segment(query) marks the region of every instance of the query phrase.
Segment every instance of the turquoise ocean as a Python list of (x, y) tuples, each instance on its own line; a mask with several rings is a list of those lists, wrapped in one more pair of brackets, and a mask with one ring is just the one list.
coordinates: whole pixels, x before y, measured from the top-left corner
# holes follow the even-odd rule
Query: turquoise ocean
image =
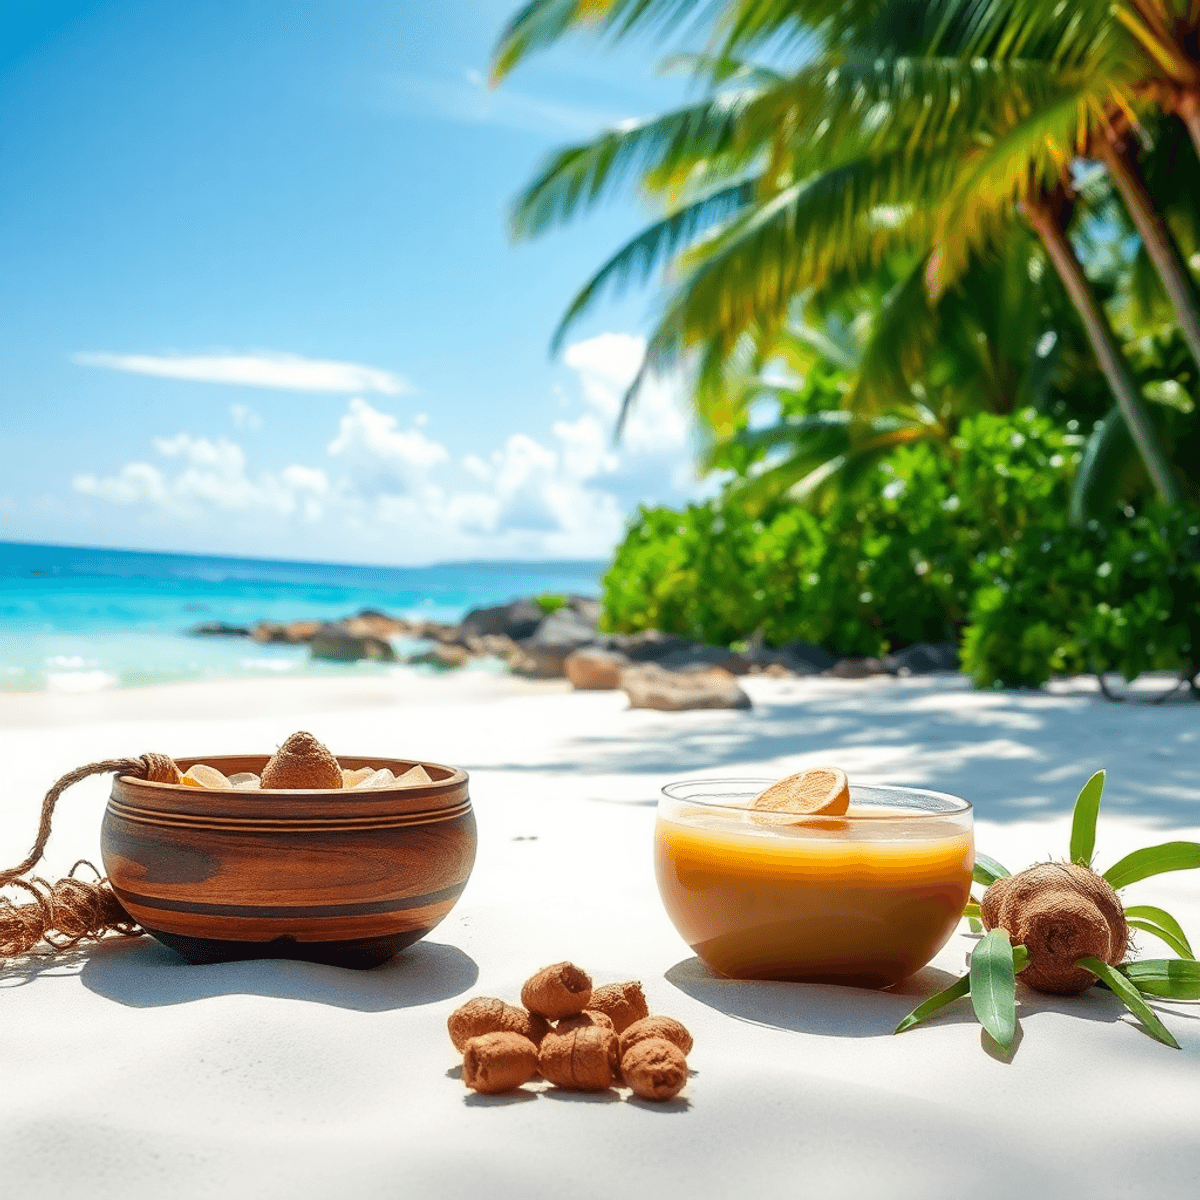
[[(203, 622), (251, 625), (261, 620), (340, 619), (368, 607), (396, 615), (454, 622), (471, 608), (544, 592), (598, 595), (603, 562), (497, 562), (451, 563), (418, 567), (380, 567), (247, 559), (0, 542), (0, 691), (88, 691), (186, 680), (385, 672), (398, 669), (390, 664), (312, 662), (307, 647), (256, 643), (248, 639), (191, 635), (188, 630)], [(399, 651), (419, 648), (419, 643), (396, 643)]]

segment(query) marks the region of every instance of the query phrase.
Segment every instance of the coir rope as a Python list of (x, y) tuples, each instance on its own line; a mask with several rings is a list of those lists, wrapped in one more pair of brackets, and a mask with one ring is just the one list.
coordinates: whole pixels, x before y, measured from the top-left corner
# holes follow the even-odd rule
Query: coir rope
[[(156, 782), (177, 783), (181, 776), (172, 758), (155, 752), (138, 757), (98, 761), (68, 772), (50, 788), (43, 801), (37, 837), (31, 851), (21, 863), (0, 873), (0, 888), (13, 886), (32, 898), (28, 903), (17, 903), (6, 897), (0, 897), (0, 960), (26, 954), (44, 940), (55, 954), (86, 940), (97, 940), (110, 932), (133, 937), (142, 932), (120, 903), (107, 880), (86, 859), (76, 863), (68, 876), (54, 883), (29, 874), (42, 858), (50, 834), (53, 812), (63, 790), (92, 775), (114, 773)], [(95, 881), (77, 877), (76, 872), (85, 866), (95, 875)]]

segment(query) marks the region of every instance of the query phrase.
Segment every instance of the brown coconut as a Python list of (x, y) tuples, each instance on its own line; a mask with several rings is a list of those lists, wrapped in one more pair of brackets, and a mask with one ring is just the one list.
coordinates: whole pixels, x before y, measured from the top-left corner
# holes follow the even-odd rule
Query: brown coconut
[(1021, 981), (1037, 991), (1052, 994), (1079, 994), (1095, 983), (1096, 975), (1074, 964), (1081, 957), (1090, 956), (1117, 967), (1127, 952), (1129, 932), (1121, 902), (1108, 882), (1085, 866), (1068, 863), (1041, 863), (991, 884), (980, 904), (981, 920), (986, 929), (1003, 928), (1013, 944), (1024, 944), (1029, 954), (1028, 964), (1020, 974)]
[(293, 789), (341, 789), (343, 785), (342, 771), (336, 759), (325, 746), (310, 733), (298, 731), (289, 737), (265, 766), (261, 775), (261, 788), (268, 790)]

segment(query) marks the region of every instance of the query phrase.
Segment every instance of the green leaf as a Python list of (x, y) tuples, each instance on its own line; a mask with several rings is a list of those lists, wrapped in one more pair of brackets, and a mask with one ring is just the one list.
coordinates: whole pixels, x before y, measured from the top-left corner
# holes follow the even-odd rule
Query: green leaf
[(1173, 1048), (1180, 1049), (1179, 1044), (1142, 997), (1139, 991), (1124, 974), (1098, 959), (1088, 956), (1077, 959), (1075, 965), (1091, 971), (1104, 981), (1121, 1000), (1129, 1011), (1136, 1016), (1151, 1034), (1160, 1041)]
[(1192, 957), (1186, 944), (1179, 941), (1169, 932), (1151, 922), (1127, 918), (1128, 926), (1150, 933), (1164, 941), (1169, 947), (1182, 957)]
[(970, 975), (967, 974), (945, 989), (926, 1000), (903, 1019), (893, 1032), (897, 1034), (903, 1032), (921, 1022), (952, 1002), (969, 994), (970, 990)]
[(1085, 866), (1090, 866), (1094, 850), (1096, 825), (1107, 772), (1100, 770), (1091, 776), (1080, 791), (1075, 802), (1070, 843), (1070, 862)]
[(1029, 953), (1026, 946), (1018, 944), (1012, 947), (1014, 964), (1014, 972), (1018, 974), (1028, 965)]
[(1171, 871), (1200, 868), (1200, 843), (1179, 841), (1166, 843), (1133, 852), (1105, 871), (1103, 876), (1115, 890), (1154, 875)]
[[(1136, 926), (1163, 938), (1185, 959), (1194, 959), (1196, 956), (1182, 927), (1177, 920), (1164, 910), (1155, 906), (1140, 905), (1125, 907), (1125, 914), (1132, 924), (1135, 919), (1140, 922), (1147, 922)], [(1172, 943), (1171, 939), (1178, 943), (1178, 947)], [(1164, 937), (1164, 933), (1170, 935), (1170, 938)]]
[(974, 882), (988, 886), (1001, 878), (1010, 877), (1010, 872), (995, 860), (985, 855), (977, 853), (973, 875)]
[(1124, 964), (1118, 969), (1143, 993), (1169, 999), (1200, 1000), (1200, 963), (1192, 959), (1162, 959), (1158, 960), (1142, 960)]
[(1157, 908), (1150, 904), (1134, 904), (1126, 908), (1126, 917), (1135, 917), (1141, 920), (1147, 920), (1175, 937), (1187, 947), (1187, 953), (1179, 956), (1185, 959), (1195, 959), (1195, 954), (1181, 924), (1164, 908)]
[(980, 915), (980, 907), (978, 903), (974, 901), (968, 901), (964, 907), (962, 916), (970, 918), (978, 918)]
[(975, 1013), (987, 1032), (1002, 1050), (1006, 1052), (1011, 1049), (1016, 1036), (1015, 985), (1014, 955), (1007, 931), (995, 928), (983, 937), (972, 954), (969, 973), (971, 998)]

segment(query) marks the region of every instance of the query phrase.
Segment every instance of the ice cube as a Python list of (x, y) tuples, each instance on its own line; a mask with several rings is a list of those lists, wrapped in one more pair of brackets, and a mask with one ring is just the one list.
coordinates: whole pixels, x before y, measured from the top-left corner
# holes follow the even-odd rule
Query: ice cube
[(195, 764), (182, 776), (181, 783), (188, 786), (211, 789), (227, 789), (232, 786), (230, 782), (222, 772), (205, 764)]
[(428, 784), (432, 782), (431, 778), (421, 764), (416, 764), (396, 779), (397, 785), (409, 785)]
[(396, 782), (396, 775), (389, 769), (385, 768), (376, 771), (353, 786), (358, 790), (369, 790), (393, 786)]

